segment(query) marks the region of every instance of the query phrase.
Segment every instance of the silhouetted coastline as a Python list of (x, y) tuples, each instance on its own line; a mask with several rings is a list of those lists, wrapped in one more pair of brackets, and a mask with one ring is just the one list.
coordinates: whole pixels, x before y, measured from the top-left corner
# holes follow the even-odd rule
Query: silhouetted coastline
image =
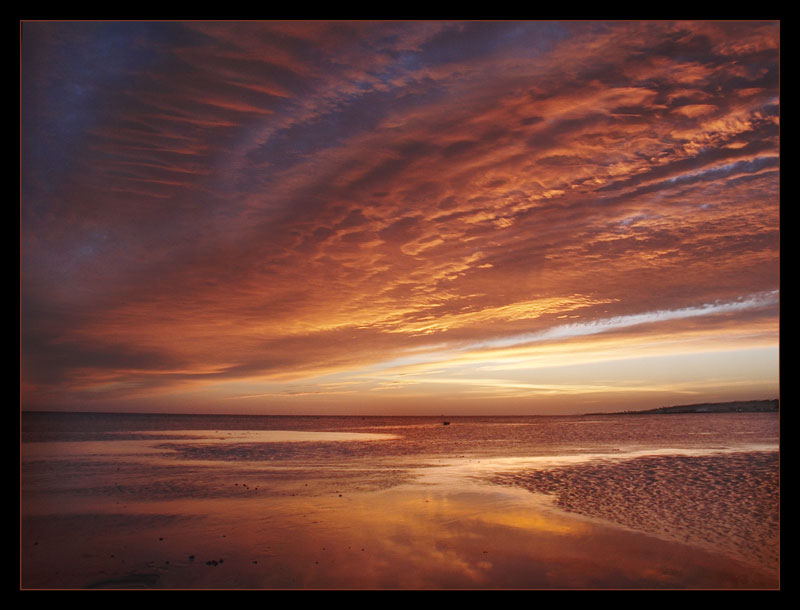
[(779, 412), (779, 399), (773, 399), (771, 400), (739, 401), (715, 403), (702, 403), (662, 407), (646, 410), (623, 411), (610, 413), (605, 413), (611, 415), (628, 414), (635, 415), (658, 414), (691, 413), (711, 413), (758, 412)]

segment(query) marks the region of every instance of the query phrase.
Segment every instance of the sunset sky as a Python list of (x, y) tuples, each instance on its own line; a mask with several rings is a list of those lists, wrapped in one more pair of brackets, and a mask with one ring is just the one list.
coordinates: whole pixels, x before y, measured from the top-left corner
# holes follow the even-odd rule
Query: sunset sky
[(307, 414), (552, 414), (634, 409), (698, 402), (778, 397), (779, 296), (779, 22), (416, 21), (406, 22), (24, 22), (20, 24), (20, 380), (22, 409)]

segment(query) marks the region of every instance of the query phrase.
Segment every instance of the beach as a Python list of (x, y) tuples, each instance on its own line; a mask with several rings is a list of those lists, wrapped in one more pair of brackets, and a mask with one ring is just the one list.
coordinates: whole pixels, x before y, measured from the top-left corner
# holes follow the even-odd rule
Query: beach
[(776, 413), (545, 418), (451, 418), (447, 427), (440, 418), (267, 418), (138, 416), (34, 416), (23, 422), (21, 501), (21, 588), (30, 589), (775, 589), (780, 586), (778, 421)]

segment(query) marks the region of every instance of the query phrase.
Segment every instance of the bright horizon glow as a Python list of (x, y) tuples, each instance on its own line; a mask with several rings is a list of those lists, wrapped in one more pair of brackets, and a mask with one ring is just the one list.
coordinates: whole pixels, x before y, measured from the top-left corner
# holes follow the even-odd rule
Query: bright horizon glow
[(779, 397), (780, 259), (779, 22), (762, 21), (546, 21), (32, 22), (21, 23), (21, 367), (21, 410), (47, 410), (297, 414), (559, 414), (639, 409), (696, 402), (768, 399)]

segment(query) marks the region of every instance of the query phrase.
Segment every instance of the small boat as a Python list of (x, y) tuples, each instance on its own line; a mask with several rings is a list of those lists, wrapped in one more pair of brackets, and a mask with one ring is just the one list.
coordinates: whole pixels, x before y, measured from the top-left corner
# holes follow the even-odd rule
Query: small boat
[(445, 421), (444, 420), (443, 425), (448, 426), (446, 425), (450, 425), (450, 422), (449, 421)]

